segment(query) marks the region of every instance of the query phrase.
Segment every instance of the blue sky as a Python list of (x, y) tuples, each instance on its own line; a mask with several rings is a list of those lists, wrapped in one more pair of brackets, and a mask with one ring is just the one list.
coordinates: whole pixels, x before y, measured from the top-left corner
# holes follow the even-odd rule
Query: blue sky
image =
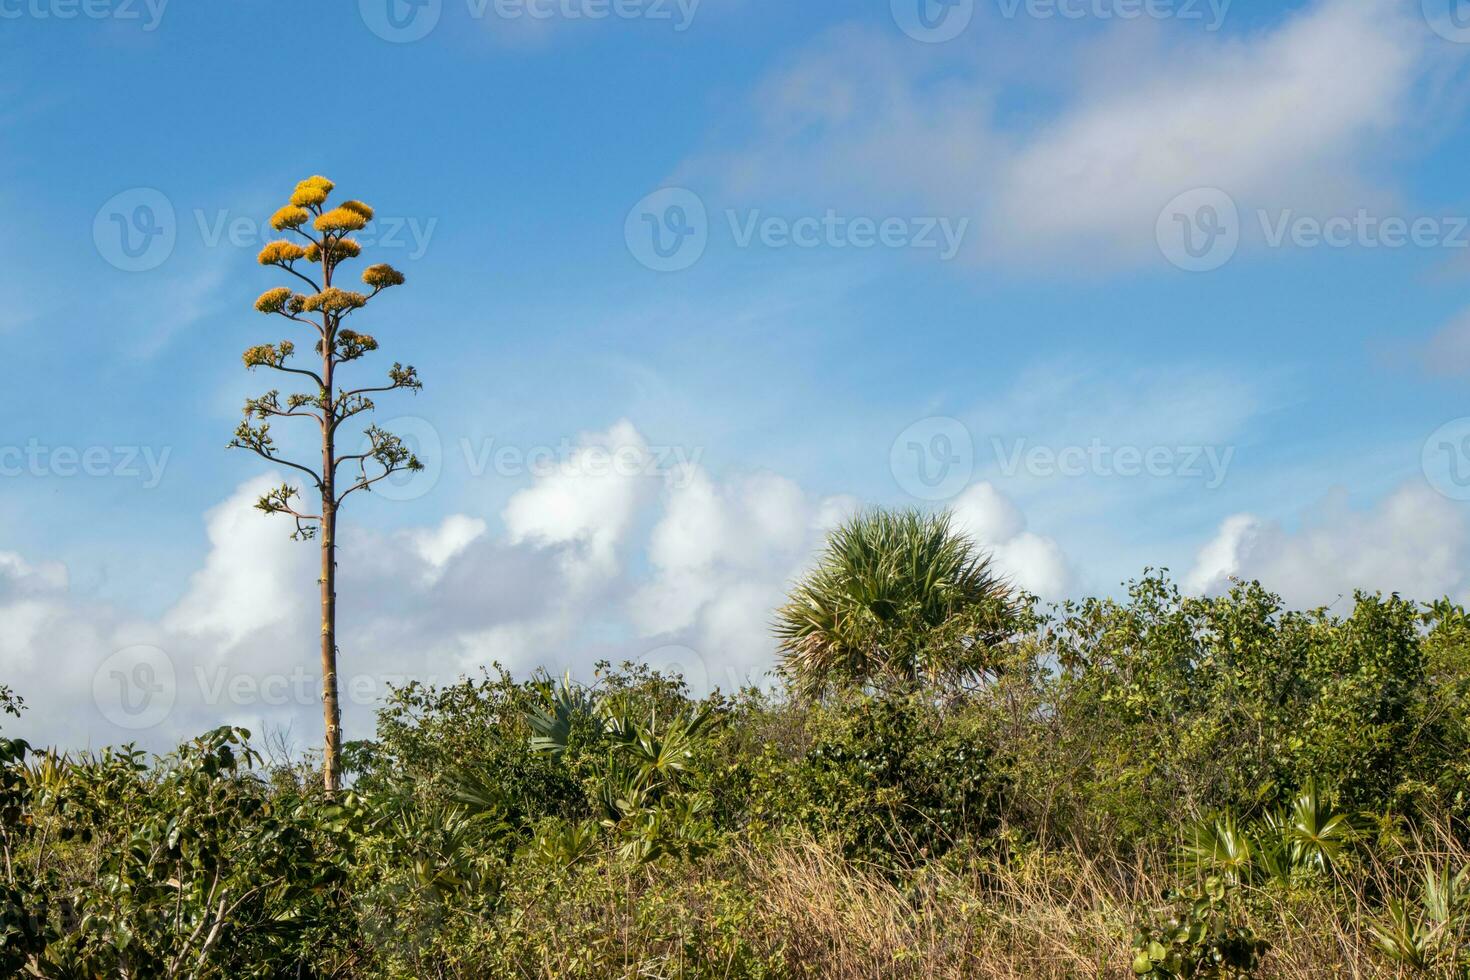
[[(864, 503), (950, 508), (1018, 581), (1049, 599), (1113, 592), (1147, 566), (1166, 566), (1194, 592), (1257, 576), (1298, 605), (1336, 602), (1355, 587), (1463, 597), (1470, 588), (1470, 531), (1457, 464), (1470, 474), (1470, 248), (1465, 66), (1469, 38), (1446, 4), (1370, 0), (1294, 3), (1107, 0), (875, 0), (861, 3), (443, 0), (325, 4), (0, 0), (0, 198), (9, 226), (0, 240), (0, 335), (10, 368), (0, 401), (0, 675), (33, 702), (32, 737), (86, 745), (133, 737), (161, 743), (219, 717), (312, 730), (309, 697), (275, 703), (248, 689), (311, 664), (311, 551), (248, 506), (271, 468), (226, 446), (243, 398), (271, 385), (241, 369), (239, 351), (280, 334), (250, 303), (277, 280), (254, 263), (268, 217), (301, 178), (320, 172), (379, 211), (368, 257), (397, 264), (410, 281), (372, 307), (381, 368), (399, 358), (420, 368), (425, 392), (382, 401), (380, 412), (425, 451), (429, 474), (350, 507), (344, 591), (344, 658), (369, 680), (453, 676), (487, 662), (584, 670), (600, 656), (649, 657), (725, 685), (769, 667), (768, 610), (833, 521)], [(141, 659), (173, 675), (169, 710), (146, 726), (108, 706), (114, 667)], [(639, 460), (636, 474), (601, 471), (595, 446)], [(239, 694), (222, 696), (215, 681), (244, 675)], [(373, 699), (364, 694), (348, 722), (363, 726)]]

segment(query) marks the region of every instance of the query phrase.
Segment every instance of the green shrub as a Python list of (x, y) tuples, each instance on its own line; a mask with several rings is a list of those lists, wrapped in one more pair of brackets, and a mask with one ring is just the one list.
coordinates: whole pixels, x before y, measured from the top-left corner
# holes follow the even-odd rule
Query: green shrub
[(1222, 879), (1211, 877), (1196, 893), (1170, 895), (1179, 907), (1174, 914), (1160, 922), (1139, 925), (1133, 941), (1132, 973), (1148, 980), (1173, 980), (1177, 978), (1229, 978), (1253, 976), (1267, 953), (1267, 943), (1257, 937), (1251, 928), (1241, 922), (1239, 910), (1232, 907), (1230, 897), (1233, 887)]

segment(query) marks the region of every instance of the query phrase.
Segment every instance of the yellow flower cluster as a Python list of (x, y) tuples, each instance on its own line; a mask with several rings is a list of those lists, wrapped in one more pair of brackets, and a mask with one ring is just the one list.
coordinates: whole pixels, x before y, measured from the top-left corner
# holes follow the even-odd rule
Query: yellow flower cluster
[(370, 206), (363, 202), (354, 199), (346, 201), (339, 205), (339, 208), (344, 209), (358, 213), (367, 221), (371, 221), (374, 216), (374, 211)]
[(289, 205), (280, 209), (270, 218), (271, 227), (279, 231), (291, 228), (297, 228), (306, 223), (310, 218), (310, 213), (300, 206)]
[(259, 254), (258, 260), (261, 265), (288, 264), (304, 257), (308, 253), (299, 246), (284, 239), (267, 244)]
[(314, 227), (319, 231), (326, 233), (339, 233), (359, 230), (366, 226), (367, 220), (360, 212), (344, 207), (338, 207), (319, 216), (314, 223)]
[(403, 274), (388, 264), (376, 264), (363, 271), (362, 278), (364, 283), (376, 289), (381, 289), (403, 284), (405, 278)]
[[(339, 261), (345, 258), (356, 258), (361, 252), (361, 247), (355, 240), (348, 238), (339, 238), (331, 241), (329, 250), (335, 261)], [(309, 262), (316, 263), (321, 259), (321, 249), (315, 242), (306, 247), (304, 254)]]
[(251, 368), (262, 366), (276, 366), (280, 360), (280, 356), (273, 345), (266, 344), (252, 347), (246, 350), (243, 355), (243, 360), (246, 367)]
[(269, 314), (282, 312), (293, 292), (287, 287), (277, 287), (263, 293), (256, 301), (255, 307), (259, 312)]
[(354, 331), (344, 329), (337, 334), (340, 347), (344, 352), (354, 357), (359, 356), (363, 353), (378, 350), (378, 344), (374, 337), (366, 334), (360, 334)]
[(329, 313), (340, 313), (360, 308), (366, 304), (367, 298), (362, 294), (333, 287), (330, 287), (317, 294), (304, 299), (303, 310), (314, 312), (319, 310)]
[(335, 186), (331, 180), (320, 175), (315, 175), (299, 182), (294, 189), (298, 192), (309, 189), (318, 191), (322, 194), (323, 199), (333, 191)]
[(293, 206), (304, 207), (318, 206), (325, 202), (328, 196), (327, 192), (318, 186), (302, 184), (297, 187), (290, 198), (290, 202)]

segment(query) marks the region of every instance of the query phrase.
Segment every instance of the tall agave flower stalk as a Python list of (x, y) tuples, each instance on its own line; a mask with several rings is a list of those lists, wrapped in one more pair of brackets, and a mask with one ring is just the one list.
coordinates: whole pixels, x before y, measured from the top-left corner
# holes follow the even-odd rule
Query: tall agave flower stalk
[[(351, 388), (340, 384), (339, 369), (377, 350), (376, 338), (345, 325), (384, 290), (404, 284), (404, 275), (388, 264), (369, 265), (359, 276), (367, 291), (340, 288), (344, 262), (359, 258), (362, 246), (350, 236), (373, 220), (373, 208), (351, 199), (329, 209), (326, 203), (335, 185), (325, 177), (315, 176), (299, 182), (287, 205), (271, 216), (271, 227), (291, 237), (267, 244), (258, 256), (259, 264), (281, 270), (295, 279), (292, 285), (273, 288), (261, 295), (254, 306), (260, 313), (284, 318), (313, 341), (316, 360), (308, 367), (295, 365), (296, 343), (290, 339), (251, 347), (243, 355), (247, 369), (265, 368), (286, 375), (307, 390), (284, 395), (277, 389), (247, 400), (231, 448), (245, 448), (269, 461), (298, 471), (309, 486), (309, 499), (303, 499), (301, 486), (286, 483), (261, 496), (255, 507), (268, 514), (283, 514), (295, 519), (294, 539), (320, 541), (320, 656), (325, 737), (323, 756), (324, 783), (330, 793), (340, 788), (341, 719), (337, 672), (336, 560), (338, 516), (345, 499), (403, 470), (419, 471), (424, 467), (398, 436), (369, 424), (362, 452), (338, 453), (340, 428), (347, 420), (375, 409), (371, 395), (402, 389), (416, 392), (422, 387), (414, 367), (395, 363), (382, 384)], [(305, 419), (315, 421), (320, 439), (320, 464), (292, 461), (281, 456), (270, 432), (275, 419)]]

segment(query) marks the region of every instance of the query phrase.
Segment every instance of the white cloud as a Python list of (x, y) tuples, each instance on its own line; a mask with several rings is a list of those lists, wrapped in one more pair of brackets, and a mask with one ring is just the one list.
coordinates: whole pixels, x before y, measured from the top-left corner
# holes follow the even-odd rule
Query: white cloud
[[(989, 263), (1065, 262), (1079, 270), (1157, 257), (1154, 226), (1163, 206), (1179, 193), (1199, 187), (1223, 187), (1240, 205), (1248, 234), (1255, 209), (1338, 214), (1393, 201), (1392, 192), (1372, 185), (1369, 164), (1388, 137), (1419, 121), (1421, 84), (1437, 68), (1431, 53), (1444, 53), (1410, 5), (1387, 0), (1321, 0), (1249, 35), (1169, 33), (1138, 21), (1093, 34), (1066, 57), (1068, 71), (1048, 73), (1044, 86), (1028, 90), (1025, 76), (985, 53), (937, 64), (899, 39), (853, 29), (834, 32), (761, 83), (753, 99), (754, 130), (743, 146), (690, 161), (681, 177), (692, 180), (712, 169), (725, 192), (746, 204), (800, 202), (817, 214), (827, 207), (863, 208), (862, 214), (969, 216), (976, 231), (969, 257)], [(1024, 105), (1029, 128), (1019, 132), (996, 107)]]
[(210, 551), (204, 567), (193, 576), (188, 592), (164, 617), (164, 628), (184, 634), (217, 638), (226, 651), (260, 628), (299, 618), (311, 602), (299, 583), (314, 579), (313, 550), (289, 539), (285, 517), (267, 521), (253, 506), (263, 493), (282, 484), (278, 477), (252, 480), (205, 515)]
[(992, 555), (994, 566), (1018, 586), (1045, 599), (1058, 599), (1067, 596), (1074, 578), (1062, 549), (1055, 540), (1026, 530), (1026, 519), (1019, 509), (990, 483), (984, 482), (970, 486), (952, 504), (955, 524)]
[(463, 515), (451, 515), (436, 528), (411, 531), (409, 537), (416, 552), (429, 566), (425, 583), (431, 585), (438, 580), (448, 563), (487, 532), (489, 526), (484, 520)]
[(68, 584), (68, 574), (65, 565), (55, 562), (32, 565), (18, 554), (11, 552), (0, 552), (0, 599), (7, 596), (64, 591)]
[(1400, 593), (1423, 601), (1449, 594), (1461, 600), (1470, 586), (1470, 526), (1461, 506), (1420, 483), (1406, 483), (1369, 510), (1352, 509), (1341, 491), (1329, 496), (1307, 512), (1297, 530), (1247, 514), (1232, 516), (1223, 522), (1216, 536), (1202, 548), (1184, 584), (1193, 592), (1213, 594), (1228, 589), (1230, 577), (1259, 581), (1297, 608), (1331, 604), (1358, 589)]
[(704, 471), (690, 467), (682, 481), (667, 492), (662, 517), (651, 533), (647, 555), (654, 575), (634, 593), (629, 604), (632, 621), (642, 635), (682, 644), (696, 652), (709, 682), (729, 689), (770, 665), (774, 649), (769, 629), (772, 611), (821, 540), (824, 531), (856, 508), (856, 502), (846, 497), (811, 498), (792, 481), (766, 472), (718, 484)]
[(997, 194), (1008, 243), (1047, 247), (1108, 245), (1136, 250), (1152, 247), (1154, 219), (1172, 196), (1199, 186), (1223, 187), (1241, 206), (1327, 208), (1364, 205), (1363, 188), (1354, 186), (1360, 152), (1402, 122), (1428, 33), (1405, 5), (1382, 0), (1330, 0), (1291, 17), (1272, 30), (1238, 40), (1217, 36), (1160, 52), (1136, 67), (1117, 85), (1084, 86), (1075, 103), (1028, 142), (1007, 165)]
[(584, 433), (580, 447), (566, 459), (551, 464), (552, 472), (538, 479), (535, 485), (512, 496), (502, 515), (512, 544), (527, 542), (542, 546), (573, 545), (567, 557), (569, 574), (580, 579), (594, 575), (609, 575), (616, 569), (617, 547), (628, 530), (638, 506), (654, 486), (647, 475), (650, 454), (645, 441), (629, 421), (620, 421), (605, 433)]

